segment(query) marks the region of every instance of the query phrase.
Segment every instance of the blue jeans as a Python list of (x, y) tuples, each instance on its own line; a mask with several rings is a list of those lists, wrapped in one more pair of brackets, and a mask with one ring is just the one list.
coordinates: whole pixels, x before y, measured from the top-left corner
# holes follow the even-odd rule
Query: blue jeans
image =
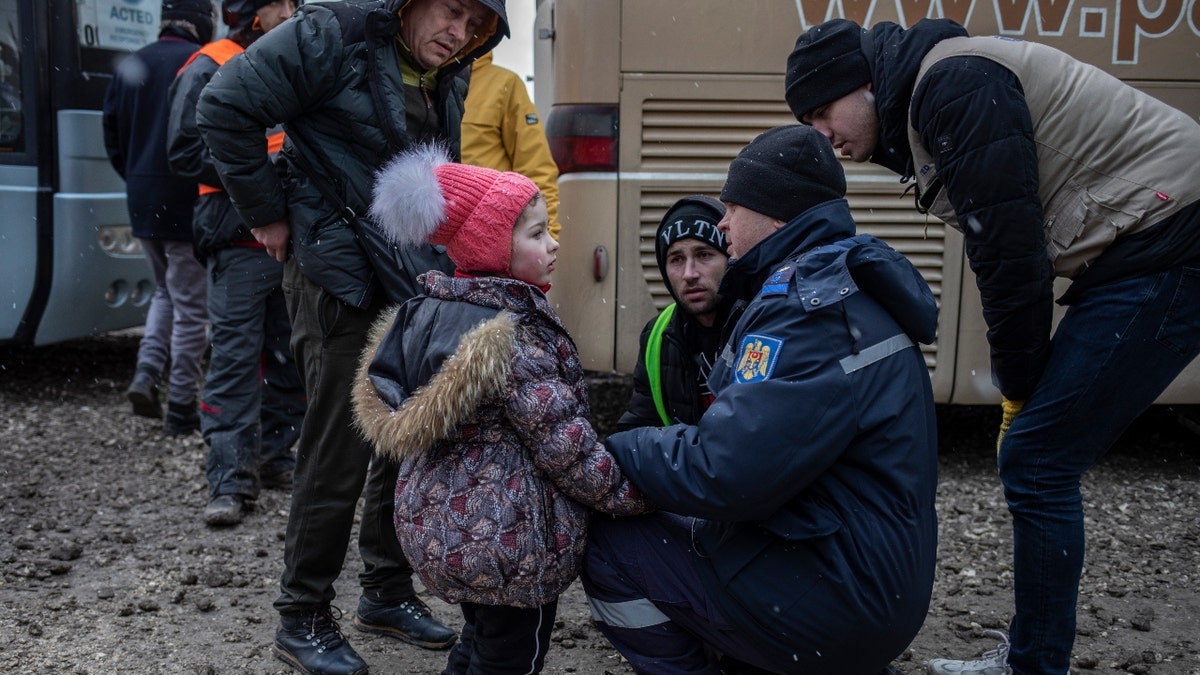
[(1053, 337), (1049, 362), (1035, 390), (1005, 436), (999, 454), (1000, 475), (1013, 521), (1015, 613), (1011, 623), (1010, 665), (1016, 675), (1067, 674), (1075, 633), (1075, 611), (1084, 556), (1084, 522), (1080, 483), (1083, 473), (1093, 466), (1137, 416), (1143, 413), (1200, 351), (1200, 266), (1181, 265), (1166, 271), (1099, 286), (1084, 292), (1068, 310)]

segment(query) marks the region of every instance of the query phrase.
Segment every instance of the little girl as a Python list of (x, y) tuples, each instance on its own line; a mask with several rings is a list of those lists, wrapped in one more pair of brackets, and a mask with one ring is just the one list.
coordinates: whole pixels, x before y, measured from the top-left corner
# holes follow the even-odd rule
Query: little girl
[(425, 146), (395, 158), (378, 174), (371, 215), (389, 237), (399, 245), (443, 244), (458, 270), (453, 278), (432, 270), (419, 279), (425, 291), (379, 321), (364, 353), (353, 395), (357, 423), (379, 453), (401, 464), (395, 495), (395, 527), (403, 550), (427, 588), (448, 603), (459, 603), (466, 622), (443, 675), (539, 673), (543, 667), (559, 596), (579, 574), (590, 509), (620, 515), (646, 512), (651, 506), (623, 474), (590, 426), (586, 384), (577, 350), (546, 297), (559, 244), (548, 234), (547, 208), (534, 183), (520, 174), (451, 163), (443, 149)]

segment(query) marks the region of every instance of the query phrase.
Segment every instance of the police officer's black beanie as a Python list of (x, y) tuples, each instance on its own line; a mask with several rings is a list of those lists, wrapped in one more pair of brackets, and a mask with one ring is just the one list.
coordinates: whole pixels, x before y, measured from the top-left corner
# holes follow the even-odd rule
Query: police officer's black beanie
[(656, 232), (655, 247), (655, 255), (664, 279), (666, 279), (665, 263), (667, 251), (672, 244), (682, 239), (695, 239), (706, 243), (726, 255), (728, 244), (724, 234), (716, 228), (726, 213), (725, 205), (713, 198), (705, 195), (690, 195), (679, 200), (668, 209), (661, 220)]
[(203, 44), (211, 40), (214, 29), (214, 7), (211, 0), (163, 0), (161, 7), (161, 21), (183, 21), (189, 23), (196, 31), (195, 37)]
[(798, 121), (813, 111), (854, 91), (872, 80), (872, 67), (862, 49), (863, 28), (854, 22), (844, 19), (835, 19), (815, 26), (799, 36), (787, 60), (785, 79), (785, 99)]
[(832, 146), (826, 137), (811, 127), (803, 125), (790, 125), (775, 128), (762, 133), (741, 150), (732, 162), (720, 197), (721, 201), (738, 205), (782, 221), (787, 222), (816, 205), (844, 197), (846, 190), (845, 174)]

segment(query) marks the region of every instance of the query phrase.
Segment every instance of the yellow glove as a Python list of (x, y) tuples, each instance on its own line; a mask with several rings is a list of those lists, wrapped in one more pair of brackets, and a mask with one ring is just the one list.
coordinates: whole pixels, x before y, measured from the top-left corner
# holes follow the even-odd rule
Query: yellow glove
[(996, 450), (998, 456), (1003, 439), (1011, 424), (1024, 405), (1025, 401), (1014, 401), (1002, 397), (1002, 418), (998, 436), (996, 443)]

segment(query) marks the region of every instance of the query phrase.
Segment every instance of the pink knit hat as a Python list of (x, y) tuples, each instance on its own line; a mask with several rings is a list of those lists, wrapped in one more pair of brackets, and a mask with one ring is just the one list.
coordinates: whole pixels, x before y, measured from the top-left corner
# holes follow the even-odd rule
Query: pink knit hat
[(434, 145), (421, 147), (402, 153), (383, 167), (377, 174), (370, 214), (388, 237), (398, 244), (411, 246), (426, 242), (446, 246), (447, 253), (460, 272), (468, 274), (508, 274), (510, 264), (512, 232), (517, 219), (538, 192), (537, 186), (524, 175), (451, 162), (449, 155), (443, 147)]

